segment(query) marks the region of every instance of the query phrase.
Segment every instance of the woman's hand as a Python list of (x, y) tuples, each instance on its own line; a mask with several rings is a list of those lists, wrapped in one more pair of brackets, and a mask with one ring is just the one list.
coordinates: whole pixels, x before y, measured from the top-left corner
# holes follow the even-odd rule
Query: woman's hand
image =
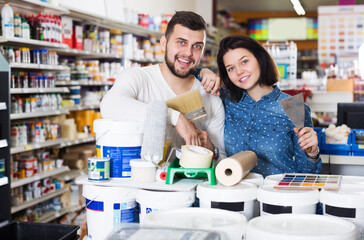
[(315, 129), (308, 127), (304, 127), (299, 130), (298, 128), (294, 128), (294, 132), (298, 135), (299, 138), (298, 141), (300, 144), (301, 149), (305, 151), (307, 153), (313, 155), (318, 152), (318, 140), (316, 131), (313, 130)]
[(217, 94), (215, 95), (220, 96), (219, 88), (220, 86), (220, 77), (214, 73), (210, 70), (206, 68), (202, 68), (200, 72), (200, 75), (202, 79), (202, 81), (201, 83), (203, 87), (206, 92), (211, 94), (212, 95)]

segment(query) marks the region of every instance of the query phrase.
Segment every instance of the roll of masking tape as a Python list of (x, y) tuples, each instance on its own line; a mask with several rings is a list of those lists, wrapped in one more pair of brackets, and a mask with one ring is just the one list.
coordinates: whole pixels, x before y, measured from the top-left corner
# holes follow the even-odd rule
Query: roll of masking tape
[(186, 145), (182, 146), (182, 152), (180, 160), (180, 165), (185, 168), (210, 168), (213, 155), (213, 152), (206, 148), (198, 146), (189, 145)]
[(232, 186), (240, 182), (250, 171), (252, 169), (257, 165), (257, 157), (255, 153), (251, 151), (242, 151), (230, 157), (221, 160), (217, 165), (215, 170), (215, 174), (218, 181), (223, 185), (228, 186)]

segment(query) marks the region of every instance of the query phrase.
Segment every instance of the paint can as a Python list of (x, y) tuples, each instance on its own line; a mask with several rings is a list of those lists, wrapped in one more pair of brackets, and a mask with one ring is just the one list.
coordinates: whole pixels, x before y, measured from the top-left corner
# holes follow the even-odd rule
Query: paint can
[(143, 134), (143, 130), (144, 122), (140, 121), (115, 121), (107, 119), (98, 119), (94, 121), (93, 129), (96, 134), (96, 147), (97, 157), (110, 157), (110, 178), (131, 178), (131, 172), (130, 159), (139, 159), (140, 157)]
[(260, 215), (275, 214), (289, 213), (294, 214), (316, 214), (316, 206), (319, 201), (319, 192), (317, 189), (303, 190), (292, 190), (274, 189), (273, 185), (263, 185), (258, 188), (257, 194), (257, 198), (260, 203)]
[(144, 183), (157, 181), (156, 180), (156, 174), (157, 166), (155, 163), (147, 161), (143, 161), (142, 159), (134, 159), (130, 161), (131, 171), (131, 180), (134, 182)]
[(134, 188), (113, 187), (105, 186), (98, 186), (91, 184), (83, 184), (83, 195), (86, 201), (87, 235), (89, 239), (105, 239), (108, 234), (112, 231), (114, 227), (120, 223), (131, 223), (135, 222), (135, 212), (136, 203), (135, 199), (136, 195), (136, 189)]
[(250, 172), (250, 173), (241, 180), (241, 183), (252, 183), (258, 186), (263, 185), (264, 181), (264, 177), (261, 174), (255, 173)]
[(357, 227), (361, 236), (360, 239), (364, 239), (364, 185), (358, 184), (352, 185), (346, 184), (341, 186), (339, 190), (322, 189), (320, 193), (320, 201), (323, 205), (323, 214), (326, 215), (338, 217), (353, 222)]
[(191, 207), (195, 200), (195, 190), (178, 192), (172, 191), (162, 191), (152, 190), (138, 189), (137, 191), (136, 200), (139, 205), (139, 220), (142, 224), (145, 216), (151, 213), (156, 211), (168, 209), (185, 208)]
[(241, 240), (245, 234), (247, 224), (247, 220), (245, 216), (238, 213), (220, 209), (194, 208), (185, 208), (183, 209), (174, 209), (155, 212), (146, 216), (144, 225), (148, 226), (163, 227), (170, 227), (196, 230), (197, 229), (219, 232), (221, 236), (220, 240)]
[(88, 180), (90, 181), (94, 181), (101, 182), (110, 180), (110, 158), (106, 157), (91, 157), (89, 158), (88, 159)]
[(265, 239), (274, 240), (308, 240), (306, 239), (315, 240), (357, 240), (357, 231), (353, 223), (337, 218), (319, 215), (297, 214), (281, 214), (277, 215), (266, 215), (255, 218), (249, 221), (246, 232), (246, 240), (267, 240)]
[(256, 200), (257, 190), (257, 185), (250, 183), (243, 183), (237, 184), (233, 186), (228, 187), (221, 184), (214, 185), (210, 185), (209, 182), (202, 182), (197, 187), (197, 197), (199, 198), (200, 208), (215, 208), (237, 212), (242, 214), (249, 220), (253, 217), (254, 207), (254, 201)]

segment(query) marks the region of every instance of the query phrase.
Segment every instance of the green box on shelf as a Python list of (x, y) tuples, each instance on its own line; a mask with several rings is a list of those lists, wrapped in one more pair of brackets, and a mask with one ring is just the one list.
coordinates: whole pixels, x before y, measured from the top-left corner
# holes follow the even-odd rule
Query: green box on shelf
[(210, 168), (182, 168), (179, 163), (179, 159), (175, 157), (175, 159), (170, 165), (168, 168), (167, 173), (166, 184), (168, 185), (172, 185), (174, 181), (174, 178), (207, 178), (210, 183), (210, 185), (216, 185), (216, 179), (214, 165), (214, 159), (212, 162)]

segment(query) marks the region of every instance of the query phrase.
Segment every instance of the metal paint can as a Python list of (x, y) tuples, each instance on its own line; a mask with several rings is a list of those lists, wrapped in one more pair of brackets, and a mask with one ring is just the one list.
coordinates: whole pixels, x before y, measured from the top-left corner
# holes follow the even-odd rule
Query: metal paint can
[(91, 181), (95, 181), (99, 182), (106, 181), (110, 180), (110, 158), (106, 157), (92, 157), (88, 158), (88, 180)]

